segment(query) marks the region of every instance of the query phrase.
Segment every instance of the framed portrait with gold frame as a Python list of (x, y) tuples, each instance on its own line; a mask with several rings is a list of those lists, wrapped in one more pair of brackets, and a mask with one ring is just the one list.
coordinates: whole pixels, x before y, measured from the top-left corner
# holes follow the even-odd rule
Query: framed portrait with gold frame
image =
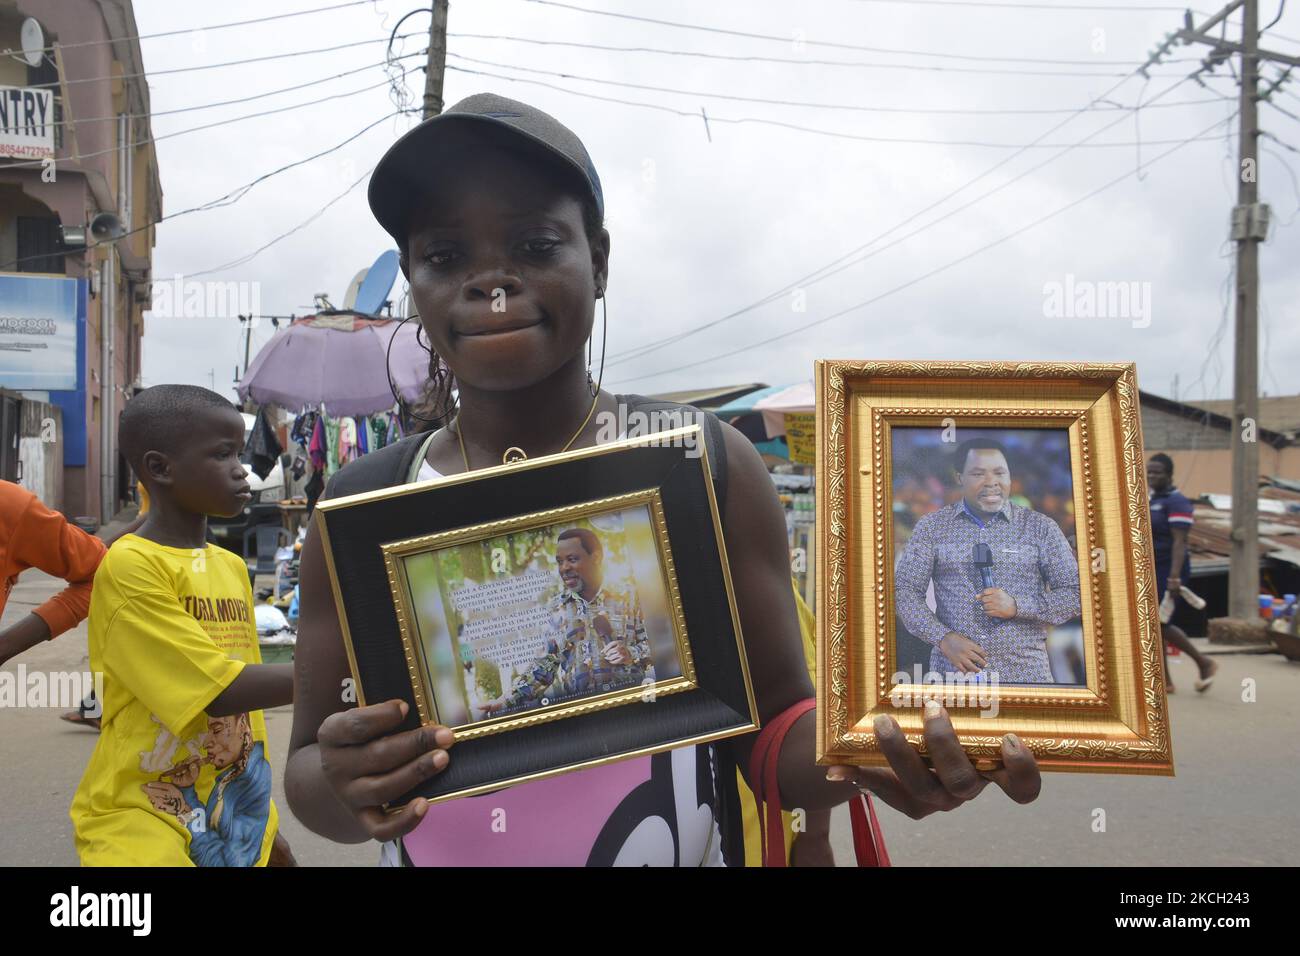
[(396, 806), (422, 795), (434, 803), (604, 763), (755, 730), (757, 720), (702, 428), (694, 425), (566, 453), (320, 502), (322, 542), (360, 704), (402, 698), (410, 707), (405, 729), (434, 724), (452, 727), (458, 740), (448, 768), (400, 800)]
[(1172, 775), (1173, 768), (1135, 366), (1126, 364), (821, 361), (816, 362), (818, 598), (818, 763), (887, 766), (872, 727), (879, 714), (891, 714), (911, 742), (923, 747), (923, 707), (930, 698), (945, 706), (963, 748), (982, 771), (998, 767), (1002, 735), (1015, 732), (1044, 770)]

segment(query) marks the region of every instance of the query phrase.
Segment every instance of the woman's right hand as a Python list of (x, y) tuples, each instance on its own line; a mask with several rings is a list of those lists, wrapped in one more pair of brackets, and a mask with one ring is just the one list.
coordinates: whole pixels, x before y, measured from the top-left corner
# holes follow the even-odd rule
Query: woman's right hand
[(404, 701), (394, 700), (331, 714), (320, 725), (317, 737), (322, 772), (340, 801), (352, 813), (373, 840), (389, 841), (407, 834), (416, 827), (429, 807), (427, 799), (417, 798), (395, 813), (385, 812), (383, 804), (395, 800), (446, 768), (450, 759), (447, 750), (456, 740), (448, 727), (433, 725), (393, 734), (405, 719), (409, 708)]

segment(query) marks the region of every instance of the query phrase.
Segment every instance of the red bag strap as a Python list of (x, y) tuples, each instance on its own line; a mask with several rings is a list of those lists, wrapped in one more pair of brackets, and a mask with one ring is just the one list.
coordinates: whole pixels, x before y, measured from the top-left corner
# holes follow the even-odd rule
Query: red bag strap
[[(785, 841), (778, 778), (779, 757), (785, 737), (796, 722), (817, 704), (814, 698), (809, 698), (796, 703), (769, 722), (761, 731), (751, 754), (750, 782), (760, 817), (760, 842), (763, 865), (767, 867), (786, 867)], [(862, 793), (850, 802), (850, 815), (857, 861), (860, 867), (890, 865), (878, 822), (869, 795)]]

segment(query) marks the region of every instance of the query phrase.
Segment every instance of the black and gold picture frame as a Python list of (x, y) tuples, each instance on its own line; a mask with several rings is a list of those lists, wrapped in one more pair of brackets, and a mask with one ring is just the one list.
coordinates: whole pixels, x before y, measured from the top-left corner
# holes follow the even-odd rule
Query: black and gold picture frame
[(453, 728), (458, 738), (449, 767), (398, 803), (420, 796), (436, 802), (623, 759), (756, 730), (758, 724), (707, 454), (698, 424), (582, 450), (320, 502), (321, 529), (332, 585), (361, 705), (401, 698), (410, 708), (406, 729), (435, 723)]

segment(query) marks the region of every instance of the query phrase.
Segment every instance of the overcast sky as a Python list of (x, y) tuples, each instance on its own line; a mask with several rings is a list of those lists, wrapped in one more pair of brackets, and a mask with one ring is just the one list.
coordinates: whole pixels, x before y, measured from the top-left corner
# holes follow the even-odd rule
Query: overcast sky
[[(461, 0), (450, 7), (445, 102), (486, 90), (529, 102), (557, 117), (584, 140), (603, 182), (611, 242), (607, 387), (643, 393), (757, 381), (780, 385), (811, 378), (814, 358), (1136, 361), (1142, 388), (1191, 400), (1232, 394), (1229, 214), (1235, 199), (1237, 89), (1230, 77), (1181, 83), (1208, 49), (1178, 46), (1150, 78), (1121, 80), (1182, 17), (1173, 9), (1087, 11), (836, 0), (791, 3), (575, 0), (574, 5), (732, 32), (712, 32), (613, 17), (525, 0)], [(363, 47), (150, 77), (154, 113), (236, 99), (311, 82), (312, 86), (240, 104), (154, 117), (154, 136), (371, 87), (352, 96), (165, 139), (157, 144), (166, 214), (209, 202), (279, 167), (332, 147), (396, 109), (381, 64), (387, 34), (414, 4), (382, 1), (267, 23), (140, 41), (150, 73), (375, 39)], [(268, 179), (227, 207), (182, 216), (158, 227), (153, 274), (159, 283), (239, 260), (336, 202), (314, 221), (246, 262), (204, 277), (255, 288), (263, 314), (303, 313), (321, 291), (340, 304), (351, 277), (392, 243), (370, 216), (362, 176), (415, 117), (385, 119), (341, 149)], [(1261, 390), (1269, 394), (1300, 393), (1299, 154), (1265, 137), (1260, 169), (1261, 197), (1273, 206), (1273, 230), (1261, 253)], [(236, 319), (149, 318), (144, 343), (144, 383), (187, 382), (229, 390), (245, 348)], [(136, 0), (136, 18), (142, 34), (193, 28), (325, 5), (330, 0), (202, 5)], [(1134, 282), (1128, 316), (1074, 315), (1063, 295), (1068, 275), (1078, 296), (1085, 283)], [(1261, 127), (1300, 150), (1299, 78), (1275, 101), (1295, 117), (1262, 103)], [(421, 102), (425, 13), (402, 26), (412, 106)], [(1262, 46), (1300, 56), (1300, 4), (1292, 3)], [(875, 254), (816, 283), (804, 279), (864, 248)], [(791, 287), (798, 288), (686, 339), (683, 334)], [(1134, 175), (1136, 168), (1198, 133), (1219, 138), (1193, 141)], [(616, 361), (621, 352), (671, 342), (652, 354)], [(253, 332), (253, 353), (274, 331), (264, 322)], [(832, 316), (828, 321), (757, 347), (741, 349)], [(1111, 106), (1071, 115), (1104, 93)], [(642, 48), (608, 52), (558, 42)], [(1277, 4), (1265, 1), (1260, 24), (1273, 19)]]

